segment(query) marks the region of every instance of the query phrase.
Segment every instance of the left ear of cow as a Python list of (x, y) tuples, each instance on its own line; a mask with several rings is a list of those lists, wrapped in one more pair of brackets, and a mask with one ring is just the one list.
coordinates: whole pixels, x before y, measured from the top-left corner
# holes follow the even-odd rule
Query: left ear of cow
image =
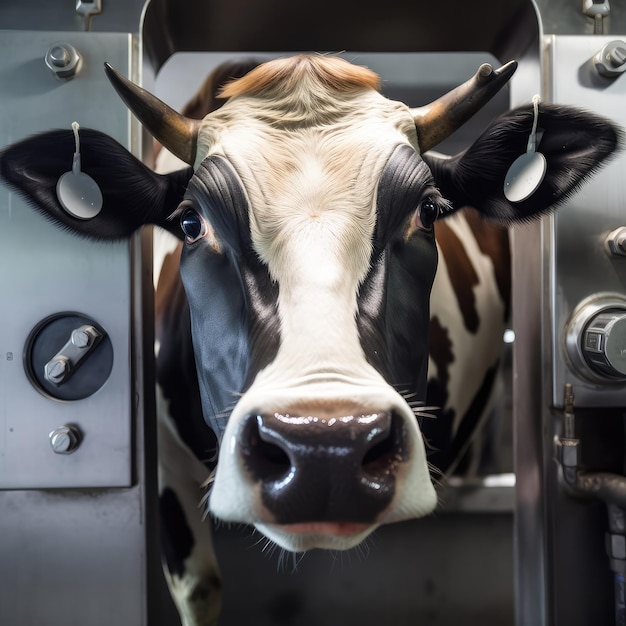
[(75, 148), (74, 136), (71, 130), (56, 130), (37, 135), (10, 146), (0, 153), (0, 178), (27, 199), (35, 208), (53, 221), (77, 234), (94, 239), (125, 239), (144, 224), (156, 224), (182, 238), (178, 224), (166, 219), (178, 207), (192, 173), (191, 168), (163, 176), (153, 172), (108, 135), (94, 130), (80, 128), (81, 169), (96, 181), (103, 194), (103, 208), (97, 216), (88, 220), (77, 219), (66, 212), (57, 198), (56, 185), (61, 176), (72, 169), (72, 161)]
[(524, 201), (512, 203), (504, 197), (504, 181), (508, 170), (515, 159), (526, 152), (534, 117), (532, 106), (520, 107), (501, 116), (465, 151), (447, 160), (427, 153), (422, 156), (432, 170), (439, 188), (456, 210), (468, 205), (474, 206), (487, 218), (506, 224), (516, 221), (527, 220), (564, 201), (620, 147), (622, 132), (611, 122), (594, 114), (568, 106), (541, 104), (539, 108), (537, 135), (537, 150), (545, 156), (547, 163), (545, 176), (537, 190)]

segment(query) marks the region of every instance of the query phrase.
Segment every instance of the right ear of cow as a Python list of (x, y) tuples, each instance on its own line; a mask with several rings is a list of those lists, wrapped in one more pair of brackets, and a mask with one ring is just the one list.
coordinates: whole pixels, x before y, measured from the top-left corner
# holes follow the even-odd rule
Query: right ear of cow
[(82, 236), (93, 239), (125, 239), (144, 224), (155, 224), (182, 238), (178, 224), (167, 220), (183, 198), (187, 184), (193, 173), (191, 168), (165, 175), (156, 174), (108, 135), (95, 130), (80, 128), (81, 169), (96, 181), (103, 195), (103, 207), (98, 215), (88, 220), (75, 218), (64, 210), (57, 197), (56, 190), (57, 181), (66, 172), (71, 170), (75, 144), (72, 130), (57, 130), (39, 134), (8, 147), (0, 153), (0, 178), (29, 201), (34, 208), (56, 223)]

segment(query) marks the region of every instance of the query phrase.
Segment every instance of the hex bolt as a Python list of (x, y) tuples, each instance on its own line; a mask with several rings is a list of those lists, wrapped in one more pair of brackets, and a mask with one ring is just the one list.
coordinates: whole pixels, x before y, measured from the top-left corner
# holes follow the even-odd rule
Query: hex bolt
[(617, 77), (626, 71), (626, 43), (619, 40), (615, 40), (606, 44), (593, 58), (593, 63), (597, 72), (603, 77), (613, 79)]
[(57, 355), (45, 364), (44, 369), (44, 377), (47, 381), (56, 385), (60, 385), (66, 380), (69, 375), (71, 367), (70, 359), (62, 355)]
[(69, 425), (64, 425), (64, 426), (54, 429), (49, 435), (50, 444), (54, 453), (59, 454), (69, 454), (76, 450), (80, 443), (80, 433), (76, 427)]
[(82, 59), (75, 47), (70, 44), (61, 42), (52, 45), (45, 54), (45, 62), (47, 66), (58, 79), (69, 79), (74, 77), (80, 71), (82, 64)]
[(96, 339), (101, 338), (101, 334), (94, 326), (86, 325), (74, 330), (71, 335), (71, 343), (78, 348), (83, 349), (90, 347)]

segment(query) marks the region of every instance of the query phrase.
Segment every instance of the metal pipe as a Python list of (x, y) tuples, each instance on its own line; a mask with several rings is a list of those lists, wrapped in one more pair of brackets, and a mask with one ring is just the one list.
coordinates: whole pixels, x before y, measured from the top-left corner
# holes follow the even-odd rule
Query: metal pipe
[(555, 457), (562, 469), (562, 477), (566, 486), (574, 495), (586, 497), (594, 497), (601, 500), (607, 504), (626, 509), (626, 476), (607, 472), (586, 472), (582, 470), (581, 449), (581, 440), (576, 437), (576, 420), (574, 410), (575, 399), (572, 384), (565, 384), (564, 389), (564, 437), (555, 436)]
[(605, 472), (595, 472), (591, 473), (583, 472), (580, 468), (568, 467), (563, 467), (563, 477), (567, 487), (577, 495), (597, 498), (608, 504), (615, 505), (626, 509), (626, 477), (616, 474)]
[(555, 457), (561, 468), (564, 485), (575, 496), (599, 499), (607, 505), (609, 531), (606, 535), (606, 551), (609, 558), (610, 568), (614, 576), (614, 605), (616, 626), (626, 626), (626, 476), (607, 472), (583, 472), (581, 460), (581, 441), (576, 436), (576, 423), (574, 411), (574, 394), (571, 384), (566, 384), (564, 391), (564, 437), (555, 437)]

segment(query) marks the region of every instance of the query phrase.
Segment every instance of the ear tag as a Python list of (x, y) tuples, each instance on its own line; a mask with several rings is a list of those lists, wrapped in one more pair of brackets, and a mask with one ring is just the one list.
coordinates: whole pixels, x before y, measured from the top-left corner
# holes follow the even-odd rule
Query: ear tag
[(74, 133), (76, 149), (73, 156), (72, 169), (61, 176), (57, 182), (56, 191), (59, 202), (68, 213), (76, 218), (85, 220), (92, 219), (101, 211), (103, 203), (103, 197), (99, 186), (91, 176), (81, 171), (80, 143), (78, 132), (79, 126), (77, 122), (72, 122), (72, 129)]
[(537, 190), (544, 178), (548, 166), (544, 155), (536, 150), (536, 132), (538, 120), (538, 110), (539, 96), (535, 94), (533, 98), (534, 114), (534, 120), (527, 146), (527, 151), (516, 159), (510, 167), (505, 177), (504, 186), (504, 195), (510, 202), (521, 202), (527, 199)]

